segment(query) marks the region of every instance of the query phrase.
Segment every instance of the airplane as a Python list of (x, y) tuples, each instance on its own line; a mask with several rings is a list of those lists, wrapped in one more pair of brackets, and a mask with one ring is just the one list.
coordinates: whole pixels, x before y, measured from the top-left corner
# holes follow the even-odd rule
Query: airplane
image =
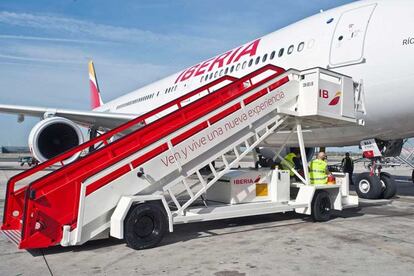
[[(304, 133), (307, 148), (331, 146), (346, 146), (374, 140), (383, 157), (399, 155), (405, 138), (414, 137), (414, 113), (412, 109), (411, 94), (414, 89), (414, 76), (410, 69), (414, 62), (414, 34), (412, 30), (414, 6), (414, 2), (406, 0), (363, 0), (325, 11), (305, 19), (189, 67), (177, 73), (138, 89), (104, 104), (101, 98), (93, 64), (89, 63), (92, 111), (86, 111), (7, 105), (0, 105), (0, 112), (17, 114), (20, 120), (27, 116), (33, 116), (43, 118), (34, 127), (29, 136), (29, 146), (35, 158), (42, 162), (63, 152), (85, 141), (79, 126), (84, 126), (90, 129), (91, 136), (96, 136), (101, 130), (110, 129), (209, 83), (225, 75), (233, 76), (238, 78), (250, 73), (267, 64), (272, 64), (287, 70), (291, 68), (302, 70), (315, 67), (326, 68), (350, 76), (358, 82), (360, 97), (364, 99), (360, 107), (359, 119), (365, 120), (365, 126), (341, 127), (314, 130)], [(393, 197), (396, 192), (396, 186), (392, 177), (388, 174), (381, 171), (382, 157), (370, 156), (373, 165), (371, 171), (360, 174), (355, 185), (358, 196), (366, 198)], [(265, 148), (273, 148), (280, 146), (285, 137), (279, 134), (271, 137), (261, 146)], [(340, 95), (333, 91), (323, 90), (319, 96), (333, 104), (340, 102)], [(73, 160), (79, 156), (72, 156)]]

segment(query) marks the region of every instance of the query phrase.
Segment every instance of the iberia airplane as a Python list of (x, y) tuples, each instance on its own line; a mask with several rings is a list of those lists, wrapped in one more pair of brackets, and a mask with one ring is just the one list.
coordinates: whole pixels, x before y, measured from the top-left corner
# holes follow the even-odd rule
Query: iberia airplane
[[(79, 125), (95, 130), (112, 128), (183, 95), (220, 77), (226, 75), (241, 77), (267, 64), (272, 64), (285, 69), (293, 68), (302, 70), (314, 67), (322, 67), (348, 75), (360, 83), (361, 91), (365, 104), (360, 119), (365, 120), (365, 126), (341, 127), (311, 131), (304, 134), (307, 146), (337, 146), (354, 145), (371, 138), (381, 142), (382, 148), (387, 155), (398, 155), (404, 138), (414, 136), (414, 113), (411, 100), (414, 89), (414, 74), (411, 70), (414, 63), (414, 2), (407, 0), (367, 0), (359, 1), (320, 13), (196, 64), (170, 76), (103, 104), (101, 99), (93, 65), (89, 67), (92, 104), (92, 111), (84, 111), (20, 106), (0, 105), (0, 112), (12, 113), (21, 116), (34, 116), (43, 118), (32, 130), (29, 139), (29, 144), (35, 158), (44, 161), (84, 141)], [(340, 101), (341, 95), (333, 91), (322, 91), (321, 96), (334, 105)], [(267, 146), (277, 146), (285, 138), (279, 134), (265, 141)], [(373, 180), (368, 178), (359, 186), (369, 195)]]

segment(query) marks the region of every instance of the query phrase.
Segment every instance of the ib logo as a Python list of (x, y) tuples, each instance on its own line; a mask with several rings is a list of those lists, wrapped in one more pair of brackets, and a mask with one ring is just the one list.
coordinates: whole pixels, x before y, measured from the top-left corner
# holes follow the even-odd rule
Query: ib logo
[[(338, 91), (333, 98), (329, 103), (328, 105), (333, 106), (337, 105), (339, 103), (342, 92)], [(320, 97), (324, 99), (329, 99), (329, 91), (327, 90), (320, 89), (319, 93), (319, 97)]]

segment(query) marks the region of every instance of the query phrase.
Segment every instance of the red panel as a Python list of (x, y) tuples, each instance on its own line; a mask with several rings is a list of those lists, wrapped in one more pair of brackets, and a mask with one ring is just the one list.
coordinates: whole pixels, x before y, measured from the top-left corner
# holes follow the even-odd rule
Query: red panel
[(207, 122), (203, 122), (189, 130), (183, 133), (176, 137), (171, 140), (172, 145), (175, 145), (183, 141), (193, 135), (208, 127), (208, 126)]
[(92, 183), (86, 187), (86, 193), (85, 191), (86, 196), (87, 196), (93, 192), (107, 184), (112, 181), (125, 174), (131, 170), (128, 164), (119, 168), (111, 173)]
[[(7, 185), (6, 201), (2, 229), (22, 229), (22, 235), (21, 248), (39, 248), (57, 244), (61, 238), (63, 225), (74, 225), (77, 220), (80, 186), (83, 181), (114, 164), (158, 141), (187, 125), (248, 92), (285, 71), (281, 68), (268, 65), (238, 80), (232, 77), (226, 76), (181, 97), (110, 131), (98, 137), (22, 173), (11, 178)], [(113, 135), (124, 133), (130, 129), (135, 129), (125, 136), (81, 158), (76, 161), (33, 181), (29, 186), (14, 191), (15, 184), (20, 181), (54, 164), (61, 162), (74, 154), (84, 150), (92, 145), (110, 140)], [(229, 80), (234, 82), (189, 104), (149, 124), (142, 126), (143, 121), (175, 105), (180, 106), (181, 102), (215, 85)], [(125, 165), (100, 179), (87, 187), (86, 195), (88, 195), (130, 171), (129, 165)], [(132, 162), (134, 168), (157, 156), (168, 149), (167, 143), (162, 145), (140, 156)], [(179, 143), (207, 127), (206, 121), (188, 131), (172, 139), (174, 144)], [(265, 79), (246, 88), (243, 82), (250, 81), (254, 77), (269, 70), (275, 73)], [(236, 104), (210, 119), (210, 123), (214, 123), (239, 109), (240, 105)], [(265, 94), (263, 90), (246, 99), (247, 103)], [(274, 89), (289, 80), (285, 78), (270, 87)], [(39, 230), (35, 228), (36, 223), (41, 226)], [(23, 219), (23, 228), (19, 223)]]
[(209, 121), (212, 125), (213, 124), (218, 121), (231, 114), (240, 109), (241, 107), (239, 103), (236, 104), (225, 110), (210, 118)]

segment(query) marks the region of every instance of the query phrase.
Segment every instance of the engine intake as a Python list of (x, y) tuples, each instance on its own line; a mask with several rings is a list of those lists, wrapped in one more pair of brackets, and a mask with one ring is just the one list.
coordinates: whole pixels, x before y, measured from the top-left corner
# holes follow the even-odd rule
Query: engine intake
[[(65, 118), (59, 117), (52, 117), (41, 121), (34, 126), (29, 135), (29, 146), (33, 155), (38, 161), (43, 162), (85, 142), (80, 127), (73, 122)], [(65, 160), (64, 163), (69, 163), (77, 159), (81, 153), (80, 152)]]

